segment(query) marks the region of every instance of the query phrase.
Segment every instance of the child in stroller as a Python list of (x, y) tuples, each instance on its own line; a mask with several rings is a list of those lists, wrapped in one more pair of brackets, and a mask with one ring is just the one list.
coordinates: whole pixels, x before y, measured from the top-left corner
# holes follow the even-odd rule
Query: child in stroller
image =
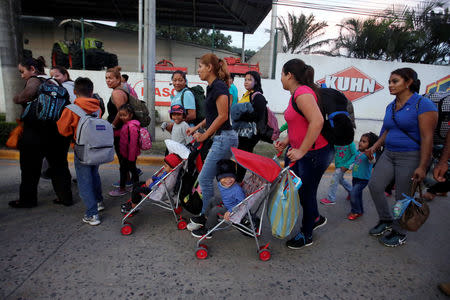
[[(218, 182), (218, 186), (221, 196), (221, 200), (212, 201), (207, 216), (207, 220), (204, 226), (191, 222), (188, 226), (188, 229), (191, 230), (194, 237), (200, 238), (209, 232), (208, 231), (218, 224), (220, 215), (226, 220), (229, 221), (232, 209), (244, 199), (246, 198), (244, 191), (236, 181), (237, 166), (234, 161), (227, 159), (218, 160), (217, 167), (217, 173), (216, 177)], [(211, 234), (206, 237), (207, 239), (211, 238)]]
[[(165, 171), (157, 176), (153, 176), (145, 182), (139, 182), (133, 185), (132, 196), (127, 202), (121, 204), (121, 212), (126, 214), (132, 210), (142, 199), (141, 194), (147, 194), (151, 191), (153, 186), (158, 183), (161, 179), (165, 177), (168, 173), (182, 162), (182, 158), (174, 153), (169, 153), (164, 159), (164, 163), (163, 167)], [(133, 212), (137, 214), (138, 209)]]

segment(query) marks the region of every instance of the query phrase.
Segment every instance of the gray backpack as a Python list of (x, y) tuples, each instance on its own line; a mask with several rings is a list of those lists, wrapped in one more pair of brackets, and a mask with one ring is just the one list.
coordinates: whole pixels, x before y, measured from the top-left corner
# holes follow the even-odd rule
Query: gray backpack
[(98, 117), (100, 112), (100, 111), (91, 114), (87, 114), (82, 108), (75, 104), (66, 105), (66, 108), (77, 114), (80, 118), (77, 126), (75, 146), (74, 147), (74, 153), (83, 165), (98, 165), (110, 162), (114, 160), (114, 142), (113, 129), (110, 123), (107, 121)]

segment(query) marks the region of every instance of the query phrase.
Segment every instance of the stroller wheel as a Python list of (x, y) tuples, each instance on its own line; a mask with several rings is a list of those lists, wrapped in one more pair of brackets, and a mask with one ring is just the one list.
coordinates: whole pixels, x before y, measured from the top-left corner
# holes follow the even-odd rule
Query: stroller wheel
[(271, 258), (271, 254), (269, 250), (265, 249), (263, 249), (259, 251), (259, 259), (263, 261), (267, 261)]
[(132, 224), (126, 223), (122, 226), (121, 231), (122, 235), (130, 235), (132, 233), (132, 229), (131, 225)]
[(174, 209), (175, 214), (180, 215), (183, 209), (181, 206), (179, 206)]
[(204, 247), (199, 247), (196, 251), (196, 255), (197, 259), (206, 259), (208, 257), (208, 253), (207, 249), (203, 248)]
[(187, 224), (186, 220), (182, 219), (180, 219), (177, 224), (177, 228), (180, 230), (182, 230), (186, 229), (187, 225)]

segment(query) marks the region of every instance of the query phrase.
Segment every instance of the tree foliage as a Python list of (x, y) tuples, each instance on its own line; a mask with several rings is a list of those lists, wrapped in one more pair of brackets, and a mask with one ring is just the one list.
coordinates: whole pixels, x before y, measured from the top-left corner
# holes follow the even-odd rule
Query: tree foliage
[(278, 17), (281, 27), (280, 29), (283, 35), (285, 43), (282, 48), (284, 52), (289, 52), (294, 54), (303, 53), (316, 53), (311, 51), (329, 43), (331, 39), (317, 41), (317, 39), (325, 34), (324, 28), (328, 26), (326, 22), (316, 22), (314, 15), (305, 16), (304, 14), (297, 16), (292, 13), (288, 13), (287, 21), (284, 17)]
[[(176, 26), (156, 25), (156, 37), (163, 38), (170, 40), (182, 41), (200, 45), (205, 46), (212, 47), (225, 50), (232, 51), (232, 47), (230, 45), (232, 41), (232, 37), (229, 35), (225, 35), (218, 30), (203, 29), (199, 28), (185, 27)], [(116, 27), (137, 31), (138, 29), (138, 24), (122, 23), (118, 23)], [(214, 38), (214, 44), (212, 43)]]
[(401, 13), (397, 13), (393, 10), (387, 11), (383, 17), (361, 20), (353, 18), (345, 20), (340, 26), (340, 34), (335, 43), (335, 48), (329, 54), (336, 55), (342, 55), (342, 49), (348, 57), (394, 61), (435, 64), (449, 64), (450, 21), (448, 8), (438, 13), (434, 12), (436, 8), (442, 7), (443, 3), (437, 2), (432, 2), (424, 4), (416, 9), (406, 7)]

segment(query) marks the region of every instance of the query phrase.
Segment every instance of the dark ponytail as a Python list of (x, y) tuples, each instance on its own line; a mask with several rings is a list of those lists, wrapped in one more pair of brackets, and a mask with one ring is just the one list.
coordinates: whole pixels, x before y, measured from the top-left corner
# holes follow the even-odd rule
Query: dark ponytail
[(46, 67), (45, 59), (41, 56), (40, 55), (37, 59), (30, 57), (31, 58), (27, 58), (21, 61), (20, 64), (28, 70), (31, 70), (31, 66), (32, 68), (33, 66), (37, 73), (37, 75), (41, 75), (45, 74), (44, 68)]
[(421, 82), (418, 78), (418, 74), (411, 68), (399, 68), (401, 69), (397, 69), (392, 72), (391, 71), (391, 75), (395, 74), (401, 77), (406, 81), (412, 80), (412, 82), (409, 86), (409, 90), (414, 93), (419, 93), (420, 89)]
[(318, 88), (314, 81), (314, 70), (312, 66), (306, 64), (303, 60), (297, 59), (292, 59), (284, 64), (283, 69), (283, 73), (286, 74), (291, 73), (294, 77), (297, 82), (301, 85), (305, 85), (311, 88), (315, 93), (317, 97), (319, 97)]

